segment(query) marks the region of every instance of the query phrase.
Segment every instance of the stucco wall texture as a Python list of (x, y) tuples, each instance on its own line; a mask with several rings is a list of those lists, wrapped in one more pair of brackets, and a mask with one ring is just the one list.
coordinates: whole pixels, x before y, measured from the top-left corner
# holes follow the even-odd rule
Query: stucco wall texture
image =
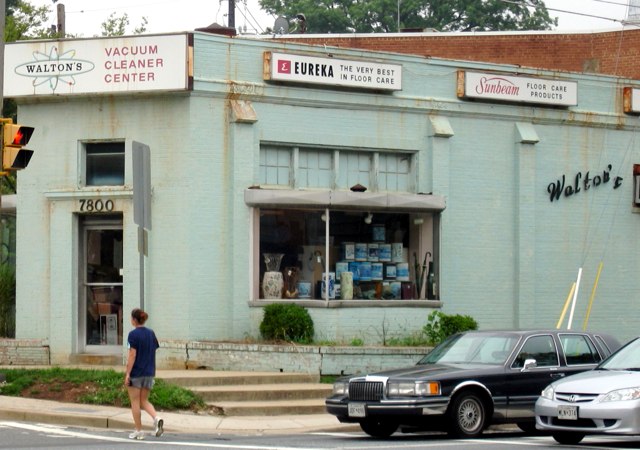
[[(253, 298), (256, 246), (251, 209), (244, 201), (243, 190), (258, 183), (260, 144), (265, 142), (329, 148), (413, 152), (418, 163), (417, 192), (432, 192), (447, 199), (440, 230), (440, 299), (444, 313), (472, 315), (483, 329), (500, 328), (554, 327), (580, 267), (584, 273), (573, 328), (581, 327), (600, 262), (604, 265), (588, 328), (611, 332), (622, 340), (637, 334), (637, 319), (630, 312), (640, 293), (640, 211), (633, 207), (632, 165), (640, 163), (640, 141), (637, 137), (638, 117), (622, 113), (622, 86), (640, 87), (637, 81), (605, 75), (570, 73), (560, 77), (578, 84), (578, 106), (567, 108), (463, 100), (455, 95), (458, 70), (500, 72), (510, 75), (557, 77), (556, 73), (489, 63), (465, 62), (394, 53), (375, 53), (349, 48), (334, 51), (340, 58), (369, 59), (403, 66), (403, 89), (394, 94), (268, 82), (263, 79), (263, 53), (273, 50), (326, 57), (326, 48), (298, 43), (224, 37), (194, 33), (194, 90), (190, 92), (48, 98), (18, 103), (20, 120), (37, 128), (29, 147), (37, 150), (28, 168), (18, 174), (17, 338), (49, 340), (52, 362), (61, 363), (78, 349), (78, 200), (88, 195), (110, 196), (124, 219), (124, 312), (138, 305), (140, 267), (132, 209), (131, 141), (148, 143), (152, 153), (152, 228), (145, 262), (148, 322), (162, 340), (209, 341), (257, 337), (263, 310)], [(381, 306), (374, 303), (350, 307), (309, 307), (318, 339), (343, 342), (358, 338), (370, 344), (420, 331), (432, 307)], [(78, 142), (87, 139), (118, 139), (126, 141), (125, 186), (95, 190), (79, 187)], [(609, 172), (611, 181), (550, 201), (549, 187), (565, 177), (567, 184), (588, 172), (592, 178)], [(238, 99), (249, 103), (255, 112), (256, 121), (238, 121), (229, 105)], [(614, 190), (616, 176), (624, 178)]]

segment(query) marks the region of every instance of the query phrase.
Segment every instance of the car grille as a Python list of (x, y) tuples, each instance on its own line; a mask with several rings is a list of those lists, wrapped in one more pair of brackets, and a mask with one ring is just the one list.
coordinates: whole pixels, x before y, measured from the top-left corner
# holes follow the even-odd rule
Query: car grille
[(353, 381), (349, 383), (349, 399), (357, 401), (380, 401), (383, 397), (383, 388), (384, 390), (383, 382), (361, 381)]
[(590, 402), (596, 399), (599, 396), (596, 394), (582, 394), (560, 393), (555, 394), (556, 399), (562, 401), (570, 403), (583, 403)]
[(594, 429), (598, 427), (596, 425), (592, 420), (588, 419), (568, 420), (562, 420), (555, 418), (551, 418), (552, 425), (567, 427), (586, 428)]

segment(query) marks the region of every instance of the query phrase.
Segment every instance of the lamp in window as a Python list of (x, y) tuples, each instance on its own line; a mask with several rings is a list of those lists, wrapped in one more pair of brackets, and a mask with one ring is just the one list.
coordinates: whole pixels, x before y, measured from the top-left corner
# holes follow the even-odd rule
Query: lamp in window
[(367, 224), (371, 224), (372, 222), (373, 214), (369, 212), (364, 219), (364, 222)]

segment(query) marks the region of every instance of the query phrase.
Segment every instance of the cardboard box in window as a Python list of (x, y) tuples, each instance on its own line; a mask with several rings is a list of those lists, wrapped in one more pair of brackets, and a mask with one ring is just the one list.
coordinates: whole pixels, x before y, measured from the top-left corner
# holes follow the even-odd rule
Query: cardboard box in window
[(93, 298), (96, 303), (112, 303), (112, 299), (113, 289), (110, 287), (96, 287), (92, 289)]
[(106, 314), (100, 316), (101, 342), (107, 345), (118, 345), (119, 340), (118, 325), (118, 314)]

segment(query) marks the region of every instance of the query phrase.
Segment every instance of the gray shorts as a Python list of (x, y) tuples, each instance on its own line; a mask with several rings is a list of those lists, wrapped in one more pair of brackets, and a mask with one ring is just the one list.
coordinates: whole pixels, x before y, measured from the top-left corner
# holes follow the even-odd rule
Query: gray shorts
[(154, 384), (154, 377), (150, 376), (146, 376), (142, 377), (130, 378), (130, 385), (133, 387), (144, 389), (152, 389), (152, 388)]

